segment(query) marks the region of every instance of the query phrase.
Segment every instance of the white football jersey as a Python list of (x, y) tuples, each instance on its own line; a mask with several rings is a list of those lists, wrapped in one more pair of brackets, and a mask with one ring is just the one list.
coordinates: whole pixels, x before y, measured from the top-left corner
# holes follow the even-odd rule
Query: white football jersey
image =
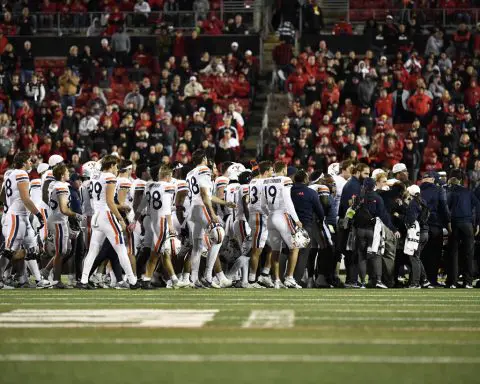
[(198, 166), (188, 173), (186, 180), (189, 190), (189, 196), (192, 206), (199, 205), (204, 205), (200, 192), (200, 188), (206, 188), (208, 192), (208, 196), (211, 197), (213, 188), (213, 184), (211, 178), (211, 173), (210, 169), (206, 166)]
[[(176, 179), (172, 178), (171, 182), (174, 186), (175, 187), (175, 191), (174, 195), (172, 199), (172, 207), (175, 207), (175, 203), (177, 194), (180, 192), (185, 191), (189, 192), (188, 183), (184, 180)], [(190, 205), (190, 200), (188, 197), (184, 199), (183, 206), (186, 212), (189, 209)]]
[[(224, 200), (227, 202), (232, 202), (236, 204), (242, 203), (238, 200), (238, 190), (239, 192), (241, 185), (237, 182), (232, 182), (225, 187), (224, 194)], [(236, 218), (236, 210), (225, 206), (224, 209), (226, 215), (233, 215), (233, 220), (237, 219)]]
[(175, 187), (171, 184), (164, 181), (150, 183), (146, 191), (146, 195), (148, 206), (148, 210), (150, 214), (152, 224), (160, 222), (160, 219), (166, 216), (171, 215), (172, 211), (172, 199), (175, 192)]
[[(48, 190), (49, 202), (49, 206), (48, 210), (49, 214), (48, 218), (49, 222), (54, 223), (62, 223), (68, 221), (68, 217), (61, 212), (60, 207), (60, 196), (65, 196), (69, 202), (70, 193), (69, 190), (69, 186), (66, 182), (55, 181), (50, 184)], [(68, 207), (70, 204), (68, 201)]]
[(246, 185), (242, 185), (238, 188), (236, 197), (236, 201), (235, 201), (237, 205), (236, 212), (236, 219), (239, 220), (247, 221), (244, 209), (244, 206), (243, 201), (245, 197), (249, 195), (249, 186), (247, 183)]
[(297, 215), (291, 199), (291, 188), (293, 184), (292, 180), (290, 178), (283, 176), (275, 176), (263, 180), (263, 194), (262, 203), (268, 210), (269, 214), (274, 213), (288, 213), (295, 221), (299, 220)]
[(53, 175), (53, 173), (51, 169), (49, 169), (41, 175), (41, 189), (43, 192), (43, 187), (46, 181), (50, 181), (52, 182), (56, 181)]
[(109, 210), (106, 199), (106, 189), (107, 185), (114, 184), (115, 186), (117, 181), (115, 176), (111, 173), (102, 172), (92, 177), (91, 181), (92, 183), (92, 206), (95, 213), (102, 211), (104, 212)]
[(257, 213), (267, 214), (268, 212), (262, 205), (262, 200), (264, 191), (263, 186), (264, 179), (252, 179), (249, 185), (249, 196), (248, 209), (251, 216)]
[(93, 184), (91, 180), (87, 180), (82, 183), (82, 184), (80, 188), (80, 195), (81, 201), (82, 213), (87, 216), (93, 216), (94, 213), (92, 205), (93, 191)]
[(32, 179), (30, 183), (30, 194), (31, 198), (35, 205), (38, 209), (43, 208), (45, 207), (43, 202), (42, 195), (42, 190), (41, 188), (42, 184), (41, 179)]
[(29, 178), (27, 172), (23, 170), (13, 169), (15, 170), (9, 170), (5, 173), (4, 178), (4, 187), (6, 198), (6, 207), (5, 212), (10, 214), (19, 215), (27, 215), (28, 212), (20, 196), (18, 185), (20, 183), (28, 183), (27, 189), (29, 186)]
[(120, 190), (125, 190), (127, 191), (127, 195), (124, 203), (130, 207), (134, 206), (133, 205), (133, 199), (134, 195), (132, 193), (132, 182), (129, 178), (121, 177), (117, 179), (116, 190), (116, 195), (117, 197)]
[[(215, 180), (213, 188), (213, 194), (218, 197), (221, 198), (225, 199), (225, 189), (229, 183), (229, 178), (225, 176), (220, 176), (215, 179)], [(226, 208), (226, 207), (220, 205), (216, 205), (216, 212), (219, 217), (223, 217), (223, 216), (228, 214), (229, 212)], [(223, 193), (219, 192), (221, 188), (224, 188)]]

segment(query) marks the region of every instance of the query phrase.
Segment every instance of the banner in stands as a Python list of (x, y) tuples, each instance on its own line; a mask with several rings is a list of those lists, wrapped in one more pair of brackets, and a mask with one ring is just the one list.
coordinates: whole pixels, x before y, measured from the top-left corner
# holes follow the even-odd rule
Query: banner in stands
[[(101, 36), (97, 37), (79, 37), (33, 36), (26, 37), (20, 36), (10, 36), (9, 40), (13, 45), (16, 52), (20, 51), (25, 41), (28, 40), (32, 42), (32, 49), (34, 56), (42, 56), (46, 57), (61, 56), (67, 56), (71, 46), (76, 45), (82, 51), (83, 46), (89, 45), (94, 55), (101, 49), (101, 40), (106, 37)], [(258, 55), (260, 51), (260, 35), (223, 35), (221, 36), (200, 36), (196, 44), (200, 44), (202, 51), (207, 51), (212, 55), (228, 54), (232, 42), (237, 42), (241, 51), (251, 50), (254, 55)], [(154, 54), (156, 50), (156, 36), (131, 36), (132, 49), (135, 50), (139, 43), (143, 44), (146, 49)], [(188, 53), (188, 48), (192, 40), (191, 36), (185, 36), (185, 43)]]

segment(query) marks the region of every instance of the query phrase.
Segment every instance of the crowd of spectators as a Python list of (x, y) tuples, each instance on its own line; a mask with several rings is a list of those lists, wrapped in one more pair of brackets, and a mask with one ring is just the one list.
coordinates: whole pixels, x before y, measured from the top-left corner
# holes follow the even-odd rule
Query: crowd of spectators
[(259, 69), (259, 62), (249, 49), (236, 42), (232, 43), (229, 52), (222, 56), (212, 56), (198, 44), (198, 32), (192, 31), (192, 40), (186, 41), (182, 31), (177, 29), (173, 34), (163, 25), (161, 33), (155, 52), (151, 52), (141, 44), (134, 46), (122, 27), (109, 38), (103, 38), (99, 48), (71, 46), (65, 60), (49, 60), (36, 57), (32, 52), (32, 43), (27, 40), (17, 52), (8, 41), (8, 37), (0, 33), (1, 54), (0, 59), (0, 175), (6, 170), (16, 150), (29, 150), (38, 162), (46, 161), (52, 154), (59, 154), (79, 170), (83, 162), (112, 152), (138, 163), (154, 164), (177, 161), (187, 163), (195, 149), (202, 147), (219, 163), (238, 159), (242, 152), (242, 143), (247, 132), (248, 113), (255, 90)]
[(375, 26), (376, 31), (380, 31), (383, 42), (361, 56), (353, 51), (344, 57), (340, 52), (331, 52), (323, 40), (316, 46), (306, 46), (300, 55), (294, 56), (290, 43), (283, 42), (276, 47), (273, 53), (279, 74), (280, 84), (289, 94), (291, 102), (290, 110), (280, 127), (271, 127), (271, 140), (265, 147), (266, 156), (297, 166), (325, 171), (330, 163), (346, 159), (365, 162), (376, 168), (381, 167), (388, 169), (401, 162), (407, 165), (412, 181), (416, 181), (420, 172), (460, 169), (468, 173), (470, 186), (475, 188), (480, 182), (480, 139), (477, 128), (480, 117), (480, 87), (477, 80), (480, 67), (480, 23), (474, 31), (462, 23), (451, 37), (439, 29), (433, 29), (425, 50), (419, 51), (414, 40), (410, 38), (411, 28), (394, 22), (393, 18), (387, 16), (386, 21)]
[(140, 28), (149, 28), (153, 34), (157, 31), (160, 25), (167, 24), (173, 27), (186, 28), (195, 28), (197, 32), (211, 35), (230, 34), (248, 34), (248, 28), (244, 22), (242, 14), (224, 14), (225, 20), (221, 20), (220, 13), (223, 0), (99, 0), (50, 0), (30, 1), (26, 0), (14, 1), (7, 0), (2, 2), (0, 12), (0, 27), (7, 36), (18, 35), (29, 36), (39, 33), (66, 32), (85, 33), (89, 36), (111, 35), (124, 26), (132, 30)]

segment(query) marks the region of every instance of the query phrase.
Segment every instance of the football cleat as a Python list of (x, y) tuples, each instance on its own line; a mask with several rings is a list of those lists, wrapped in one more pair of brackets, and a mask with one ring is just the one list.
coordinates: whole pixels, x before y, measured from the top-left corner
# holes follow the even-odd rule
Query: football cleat
[(82, 282), (78, 281), (75, 287), (78, 289), (87, 290), (93, 290), (96, 288), (92, 285), (87, 283), (88, 284), (81, 283)]
[(258, 279), (258, 284), (266, 288), (274, 288), (274, 284), (270, 276), (266, 275), (260, 275)]
[(129, 289), (134, 290), (136, 290), (141, 288), (141, 283), (137, 280), (135, 284), (129, 284)]
[(388, 288), (385, 284), (380, 281), (381, 282), (377, 282), (375, 286), (375, 288), (384, 289), (388, 289)]
[(248, 283), (246, 288), (251, 289), (266, 289), (265, 287), (261, 285), (257, 282), (253, 282), (255, 283)]
[(288, 288), (279, 280), (276, 280), (274, 283), (274, 289), (284, 289)]
[(47, 280), (41, 280), (37, 282), (36, 283), (36, 288), (38, 289), (49, 288), (53, 286), (52, 282), (51, 282)]

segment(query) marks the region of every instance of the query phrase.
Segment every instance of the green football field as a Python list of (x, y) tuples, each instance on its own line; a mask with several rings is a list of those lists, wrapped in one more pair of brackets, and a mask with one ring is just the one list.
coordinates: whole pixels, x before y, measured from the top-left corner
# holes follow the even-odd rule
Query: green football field
[(364, 383), (368, 382), (401, 383), (472, 383), (480, 381), (480, 290), (270, 290), (191, 290), (175, 291), (162, 289), (157, 291), (73, 290), (24, 290), (0, 291), (0, 383), (226, 383)]

